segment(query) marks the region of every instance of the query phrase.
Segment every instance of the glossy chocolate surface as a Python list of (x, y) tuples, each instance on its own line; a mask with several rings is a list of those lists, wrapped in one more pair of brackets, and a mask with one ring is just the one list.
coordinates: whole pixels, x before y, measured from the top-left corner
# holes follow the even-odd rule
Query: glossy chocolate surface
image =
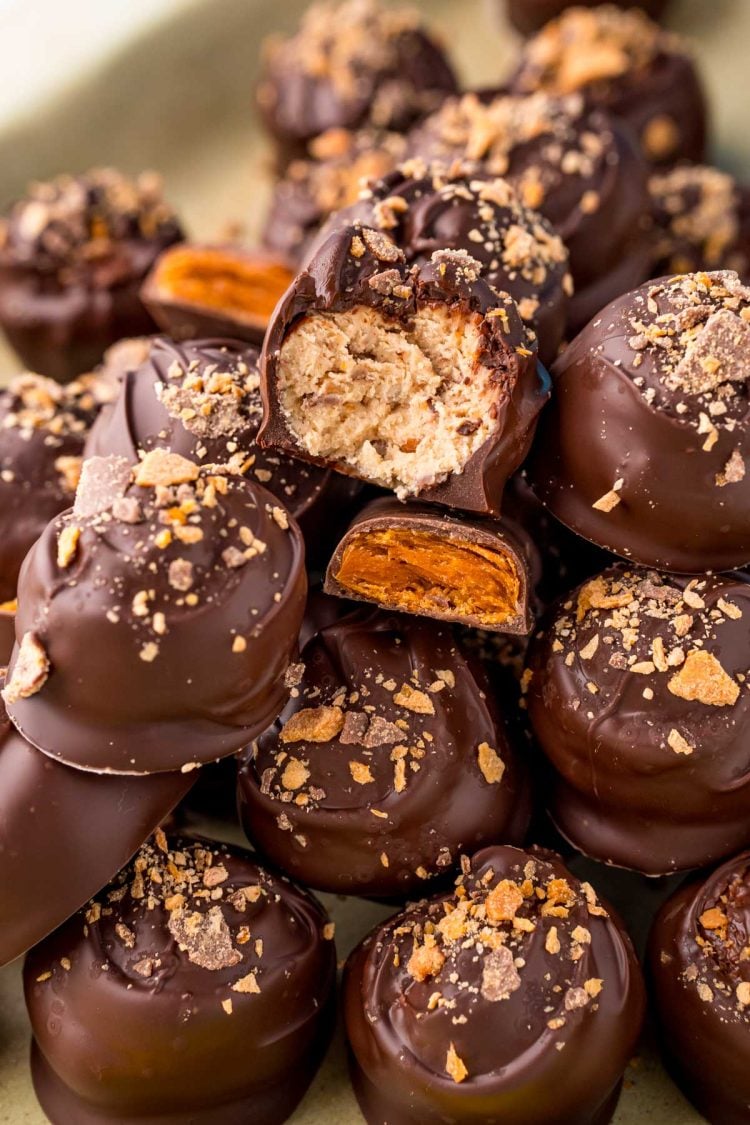
[(446, 1125), (451, 1122), (527, 1125), (585, 1125), (610, 1121), (615, 1108), (622, 1074), (637, 1040), (646, 1004), (640, 969), (629, 938), (589, 885), (578, 883), (554, 853), (495, 846), (477, 853), (466, 865), (455, 892), (418, 903), (381, 925), (350, 956), (345, 974), (344, 1007), (355, 1091), (366, 1121), (372, 1125)]
[(559, 830), (580, 850), (598, 860), (656, 875), (712, 863), (750, 842), (750, 739), (748, 735), (747, 630), (750, 619), (750, 585), (738, 575), (692, 579), (664, 576), (619, 564), (581, 586), (544, 621), (530, 646), (526, 679), (528, 715), (537, 741), (558, 775), (548, 790), (549, 810)]
[(750, 480), (744, 467), (750, 451), (750, 412), (748, 401), (750, 362), (750, 292), (733, 273), (718, 272), (660, 279), (614, 301), (579, 334), (553, 367), (554, 392), (549, 410), (545, 411), (527, 469), (532, 486), (551, 513), (584, 537), (635, 562), (684, 573), (733, 569), (750, 560)]
[(750, 853), (746, 852), (728, 861), (706, 878), (689, 883), (672, 896), (657, 915), (650, 934), (649, 965), (665, 1060), (681, 1089), (708, 1120), (717, 1125), (740, 1125), (747, 1121), (750, 1104)]
[(29, 954), (25, 969), (26, 998), (34, 1034), (34, 1083), (42, 1105), (53, 1125), (98, 1125), (115, 1120), (123, 1125), (218, 1125), (222, 1122), (251, 1120), (258, 1125), (279, 1125), (290, 1115), (314, 1075), (330, 1036), (336, 953), (323, 909), (308, 894), (259, 867), (248, 853), (222, 845), (166, 839), (159, 832), (109, 888)]
[(697, 70), (684, 40), (661, 29), (640, 10), (621, 10), (613, 5), (601, 5), (595, 9), (571, 8), (548, 24), (524, 46), (518, 69), (508, 85), (513, 92), (526, 93), (542, 90), (556, 95), (580, 91), (590, 105), (603, 109), (622, 119), (637, 136), (646, 160), (655, 165), (670, 165), (680, 160), (701, 161), (705, 154), (707, 126), (706, 96)]
[[(279, 384), (280, 352), (290, 336), (312, 317), (362, 308), (375, 310), (390, 332), (402, 332), (406, 337), (419, 311), (435, 309), (458, 314), (468, 327), (477, 327), (481, 338), (481, 355), (474, 358), (489, 372), (493, 397), (490, 435), (473, 451), (461, 469), (434, 481), (424, 481), (418, 499), (479, 512), (499, 512), (504, 484), (529, 450), (538, 415), (548, 397), (548, 377), (537, 361), (534, 346), (511, 299), (494, 291), (478, 274), (478, 263), (464, 252), (435, 251), (423, 265), (410, 266), (401, 251), (380, 232), (355, 225), (333, 233), (317, 251), (277, 309), (261, 354), (261, 390), (265, 416), (258, 436), (261, 444), (287, 451), (312, 462), (327, 463), (303, 447), (304, 436), (294, 433), (281, 405)], [(456, 420), (457, 432), (470, 436), (485, 420)], [(334, 460), (329, 466), (347, 474), (355, 472), (345, 460)], [(342, 427), (348, 425), (347, 413), (342, 410)]]
[(78, 177), (63, 175), (47, 183), (32, 184), (26, 197), (13, 205), (0, 230), (0, 324), (14, 350), (29, 369), (64, 382), (91, 369), (99, 362), (108, 346), (122, 338), (148, 334), (155, 326), (139, 297), (138, 288), (161, 250), (184, 237), (176, 217), (163, 198), (161, 179), (153, 173), (145, 173), (131, 181), (113, 169), (94, 169)]
[(430, 880), (452, 876), (461, 854), (500, 838), (520, 844), (528, 826), (530, 807), (527, 777), (506, 725), (477, 663), (459, 645), (449, 627), (424, 619), (364, 609), (320, 630), (303, 648), (297, 690), (276, 724), (246, 753), (239, 774), (240, 811), (248, 835), (261, 850), (290, 874), (319, 889), (375, 897), (399, 897), (422, 892)]
[(275, 718), (288, 696), (284, 676), (294, 649), (304, 607), (306, 587), (303, 541), (297, 526), (269, 492), (246, 479), (215, 469), (204, 469), (177, 454), (153, 450), (134, 471), (124, 457), (97, 458), (86, 461), (74, 507), (49, 525), (28, 556), (21, 577), (14, 654), (4, 695), (13, 722), (32, 744), (65, 763), (102, 772), (145, 773), (193, 767), (237, 751)]

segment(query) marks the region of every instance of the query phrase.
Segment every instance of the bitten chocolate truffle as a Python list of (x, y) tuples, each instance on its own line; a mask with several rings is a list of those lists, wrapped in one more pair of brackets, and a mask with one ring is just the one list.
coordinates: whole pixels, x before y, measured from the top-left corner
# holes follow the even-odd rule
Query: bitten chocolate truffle
[(8, 387), (0, 392), (0, 602), (15, 599), (20, 568), (26, 554), (51, 519), (71, 505), (77, 486), (86, 436), (100, 409), (114, 395), (113, 387), (96, 376), (84, 376), (63, 387), (50, 379), (27, 373), (13, 377)]
[(0, 884), (3, 888), (0, 921), (0, 966), (12, 961), (60, 925), (106, 884), (190, 789), (196, 774), (166, 773), (150, 777), (100, 777), (56, 763), (26, 742), (10, 723), (0, 701)]
[(611, 303), (580, 333), (553, 368), (554, 392), (549, 410), (545, 412), (528, 467), (530, 482), (551, 513), (584, 537), (635, 562), (684, 573), (732, 569), (750, 561), (750, 478), (746, 477), (746, 459), (750, 453), (750, 415), (747, 408), (750, 373), (750, 292), (731, 271), (685, 275), (653, 281)]
[(31, 743), (61, 762), (97, 772), (144, 773), (193, 768), (240, 749), (276, 717), (287, 698), (285, 674), (295, 647), (305, 601), (304, 549), (298, 528), (270, 492), (217, 466), (204, 469), (176, 453), (152, 449), (135, 468), (120, 456), (86, 460), (73, 508), (48, 525), (28, 556), (20, 580), (15, 649), (4, 694), (11, 720)]
[(639, 139), (644, 156), (654, 165), (669, 164), (679, 160), (701, 161), (706, 150), (707, 108), (701, 80), (684, 41), (660, 28), (640, 10), (623, 10), (609, 3), (592, 9), (574, 7), (549, 23), (523, 48), (520, 64), (509, 85), (514, 93), (528, 93), (540, 90), (562, 96), (579, 90), (590, 105), (605, 109), (628, 124)]
[(144, 173), (133, 181), (111, 169), (94, 169), (78, 177), (64, 175), (46, 183), (32, 184), (26, 197), (14, 205), (0, 227), (0, 327), (24, 364), (34, 371), (64, 381), (94, 368), (108, 346), (121, 338), (148, 334), (155, 326), (139, 298), (139, 286), (162, 249), (183, 238), (179, 222), (163, 197), (161, 180), (155, 173)]
[(649, 183), (655, 235), (652, 239), (653, 255), (652, 276), (722, 269), (733, 270), (745, 281), (750, 280), (750, 189), (740, 184), (728, 173), (703, 165), (682, 165), (665, 172), (653, 174)]
[(716, 1125), (743, 1125), (750, 1112), (750, 852), (745, 852), (726, 863), (706, 878), (683, 887), (663, 906), (653, 925), (649, 945), (649, 961), (653, 995), (661, 1030), (662, 1049), (673, 1077), (703, 1116)]
[(356, 517), (336, 549), (326, 571), (325, 592), (372, 603), (382, 607), (506, 633), (528, 633), (531, 627), (530, 596), (542, 566), (533, 543), (520, 526), (508, 520), (471, 519), (421, 504), (404, 505), (396, 500), (384, 499), (371, 502)]
[(185, 340), (203, 336), (228, 336), (260, 345), (275, 306), (293, 280), (294, 274), (288, 262), (263, 251), (234, 246), (182, 243), (162, 253), (140, 290), (141, 299), (159, 326), (174, 339)]
[(298, 30), (291, 38), (267, 41), (264, 72), (257, 90), (257, 103), (266, 126), (284, 153), (299, 153), (307, 142), (332, 128), (354, 129), (365, 126), (402, 131), (438, 105), (445, 94), (457, 91), (455, 75), (442, 49), (422, 25), (420, 14), (413, 9), (387, 9), (374, 0), (346, 0), (342, 3), (325, 2), (312, 5), (304, 14)]
[(135, 465), (143, 454), (162, 448), (204, 465), (229, 463), (239, 473), (268, 489), (297, 520), (314, 548), (328, 545), (341, 527), (348, 506), (359, 488), (357, 482), (333, 472), (259, 447), (255, 440), (262, 417), (257, 349), (230, 339), (209, 339), (178, 342), (158, 337), (152, 344), (147, 359), (134, 370), (124, 373), (119, 399), (103, 413), (87, 438), (86, 457), (116, 455)]
[(436, 250), (424, 265), (409, 267), (401, 250), (382, 232), (356, 225), (334, 232), (311, 260), (276, 311), (260, 358), (264, 415), (259, 442), (408, 496), (480, 512), (498, 512), (505, 482), (527, 453), (538, 415), (549, 394), (547, 375), (537, 364), (535, 342), (526, 331), (510, 296), (497, 293), (480, 276), (480, 264), (464, 251)]
[(584, 584), (561, 602), (532, 639), (524, 681), (529, 716), (536, 739), (558, 774), (548, 789), (549, 810), (558, 828), (579, 850), (599, 860), (654, 875), (684, 870), (713, 862), (750, 843), (750, 740), (747, 730), (750, 701), (747, 682), (750, 584), (737, 575), (694, 578), (669, 577), (619, 564)]
[(409, 135), (412, 153), (448, 167), (456, 160), (473, 162), (486, 173), (505, 177), (517, 190), (525, 206), (541, 213), (568, 247), (574, 290), (568, 306), (568, 333), (574, 333), (611, 300), (641, 283), (649, 276), (652, 257), (646, 165), (628, 129), (602, 111), (588, 108), (580, 92), (559, 98), (542, 92), (524, 96), (501, 95), (486, 97), (471, 93), (449, 100)]
[(303, 648), (296, 691), (274, 727), (246, 752), (239, 771), (239, 805), (244, 826), (253, 842), (274, 862), (291, 875), (320, 890), (377, 897), (403, 897), (423, 890), (430, 880), (452, 876), (462, 853), (499, 839), (521, 843), (531, 816), (526, 773), (478, 664), (459, 646), (450, 628), (424, 619), (364, 610), (320, 630)]
[(115, 1120), (122, 1125), (208, 1125), (252, 1120), (253, 1125), (281, 1125), (290, 1115), (313, 1079), (332, 1030), (335, 971), (333, 928), (318, 903), (287, 880), (265, 871), (247, 852), (206, 841), (167, 840), (159, 831), (107, 890), (28, 955), (24, 972), (26, 999), (33, 1030), (32, 1071), (36, 1093), (52, 1125), (104, 1125)]
[[(569, 7), (599, 7), (601, 0), (500, 0), (499, 7), (504, 10), (514, 27), (524, 35), (530, 35), (537, 31), (545, 24), (558, 17)], [(668, 0), (613, 0), (619, 8), (639, 8), (646, 12), (652, 19), (659, 19), (668, 7)]]
[(556, 357), (565, 329), (569, 298), (573, 290), (566, 247), (545, 219), (525, 206), (518, 192), (507, 181), (460, 163), (446, 170), (439, 164), (431, 169), (422, 159), (413, 159), (365, 190), (357, 203), (332, 215), (313, 245), (319, 250), (330, 233), (355, 222), (379, 230), (394, 241), (405, 255), (408, 264), (427, 265), (435, 252), (448, 249), (468, 253), (479, 265), (481, 276), (496, 290), (510, 295), (517, 304), (522, 320), (537, 336), (540, 360), (547, 365)]
[(394, 170), (407, 154), (407, 140), (402, 134), (369, 128), (360, 130), (332, 129), (310, 142), (308, 156), (291, 161), (284, 175), (275, 185), (263, 235), (263, 242), (270, 250), (296, 261), (304, 259), (312, 240), (332, 213), (353, 204), (368, 181), (377, 180)]
[(495, 845), (466, 860), (454, 892), (416, 904), (378, 927), (350, 956), (345, 974), (344, 1008), (354, 1087), (368, 1125), (443, 1125), (446, 1121), (466, 1123), (511, 1122), (515, 1125), (604, 1125), (614, 1114), (623, 1072), (637, 1041), (644, 1014), (645, 994), (639, 966), (628, 935), (588, 883), (580, 883), (553, 853)]

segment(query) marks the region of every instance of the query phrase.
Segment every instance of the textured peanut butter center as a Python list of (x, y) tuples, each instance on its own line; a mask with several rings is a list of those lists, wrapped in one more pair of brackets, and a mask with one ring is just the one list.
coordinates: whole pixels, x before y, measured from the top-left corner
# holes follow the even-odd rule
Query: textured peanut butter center
[(156, 285), (160, 294), (169, 299), (218, 310), (242, 319), (267, 321), (278, 301), (292, 281), (292, 274), (282, 263), (261, 259), (254, 261), (233, 256), (220, 250), (182, 247), (165, 256), (156, 275)]

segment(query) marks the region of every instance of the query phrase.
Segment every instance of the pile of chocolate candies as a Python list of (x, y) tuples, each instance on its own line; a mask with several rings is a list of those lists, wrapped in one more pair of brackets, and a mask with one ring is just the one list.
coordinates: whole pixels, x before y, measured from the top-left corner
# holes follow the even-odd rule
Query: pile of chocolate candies
[[(370, 1124), (598, 1125), (610, 1120), (647, 1011), (643, 973), (623, 923), (580, 872), (581, 856), (662, 880), (648, 948), (649, 995), (668, 1069), (710, 1122), (750, 1121), (750, 664), (750, 402), (750, 194), (727, 173), (705, 165), (706, 99), (686, 45), (638, 8), (513, 0), (509, 14), (523, 33), (516, 69), (497, 90), (461, 91), (442, 47), (413, 11), (347, 0), (310, 6), (295, 34), (268, 47), (256, 99), (276, 152), (277, 178), (262, 247), (190, 243), (153, 173), (132, 180), (103, 167), (37, 184), (7, 212), (0, 240), (0, 323), (24, 366), (0, 397), (0, 619), (5, 706), (0, 747), (0, 964), (24, 954), (35, 1092), (54, 1125), (282, 1123), (296, 1108), (325, 1054), (337, 1015), (334, 926), (309, 890), (380, 900), (393, 913), (350, 953), (340, 990), (354, 1092)], [(235, 821), (235, 794), (252, 852), (199, 834), (207, 813)], [(635, 877), (629, 901), (656, 897)]]

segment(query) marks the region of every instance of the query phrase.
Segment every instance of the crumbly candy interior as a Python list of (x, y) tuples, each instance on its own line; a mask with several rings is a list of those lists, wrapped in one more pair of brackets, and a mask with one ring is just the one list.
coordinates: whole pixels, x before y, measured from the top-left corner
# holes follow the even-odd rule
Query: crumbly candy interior
[(496, 427), (498, 399), (502, 393), (492, 372), (478, 361), (481, 347), (480, 317), (430, 305), (417, 311), (411, 322), (391, 320), (377, 310), (357, 305), (348, 311), (311, 313), (297, 324), (282, 345), (278, 367), (278, 397), (286, 423), (301, 447), (310, 455), (343, 464), (360, 478), (395, 491), (400, 498), (414, 495), (462, 470)]

